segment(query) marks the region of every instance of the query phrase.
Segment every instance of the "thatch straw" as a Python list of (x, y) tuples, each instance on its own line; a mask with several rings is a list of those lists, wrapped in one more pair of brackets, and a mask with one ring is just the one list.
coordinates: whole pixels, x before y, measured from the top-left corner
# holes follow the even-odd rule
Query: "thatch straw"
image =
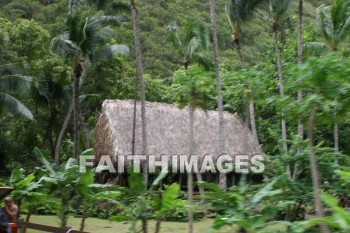
[[(180, 109), (174, 105), (162, 103), (156, 103), (146, 102), (147, 131), (148, 139), (148, 154), (157, 156), (166, 155), (187, 155), (189, 150), (189, 117), (188, 108)], [(105, 100), (103, 104), (103, 109), (98, 121), (94, 132), (95, 144), (95, 155), (96, 161), (103, 155), (108, 155), (112, 157), (119, 155), (131, 155), (132, 151), (133, 107), (134, 102), (130, 100), (123, 101), (119, 100)], [(215, 111), (210, 111), (196, 110), (194, 126), (195, 146), (196, 155), (201, 156), (209, 154), (215, 156), (219, 156), (218, 127), (218, 113)], [(236, 155), (255, 155), (261, 153), (259, 145), (256, 145), (255, 141), (249, 129), (245, 127), (241, 119), (236, 115), (224, 112), (225, 125), (226, 147), (226, 154), (233, 156)], [(135, 155), (141, 155), (142, 150), (141, 129), (140, 104), (138, 103), (137, 107)]]

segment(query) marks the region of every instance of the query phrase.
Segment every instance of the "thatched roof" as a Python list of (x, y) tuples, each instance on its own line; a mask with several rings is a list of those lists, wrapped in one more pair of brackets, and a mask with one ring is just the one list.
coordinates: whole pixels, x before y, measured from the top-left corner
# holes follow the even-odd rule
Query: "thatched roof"
[[(148, 154), (153, 155), (187, 155), (189, 151), (189, 117), (188, 108), (180, 109), (174, 105), (162, 103), (156, 103), (146, 102), (147, 131), (148, 139)], [(102, 112), (99, 117), (97, 123), (94, 133), (95, 143), (95, 156), (97, 160), (102, 155), (108, 155), (112, 157), (119, 155), (131, 155), (132, 151), (132, 137), (134, 101), (130, 100), (104, 100)], [(195, 154), (201, 156), (209, 154), (215, 156), (219, 155), (218, 130), (218, 113), (214, 111), (195, 110), (194, 132), (195, 140)], [(226, 154), (231, 155), (253, 155), (260, 154), (260, 147), (256, 144), (250, 131), (243, 123), (241, 119), (236, 115), (224, 112), (225, 124)], [(135, 155), (142, 155), (141, 125), (140, 102), (137, 106), (136, 136)]]

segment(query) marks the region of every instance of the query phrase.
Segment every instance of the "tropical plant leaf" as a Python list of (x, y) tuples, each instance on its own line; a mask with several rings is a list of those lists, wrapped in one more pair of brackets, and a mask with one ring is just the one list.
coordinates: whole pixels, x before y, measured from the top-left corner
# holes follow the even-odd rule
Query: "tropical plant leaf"
[(9, 110), (9, 111), (13, 113), (18, 114), (30, 120), (34, 120), (33, 114), (31, 112), (26, 106), (17, 99), (5, 93), (0, 92), (0, 114), (4, 109), (5, 108)]

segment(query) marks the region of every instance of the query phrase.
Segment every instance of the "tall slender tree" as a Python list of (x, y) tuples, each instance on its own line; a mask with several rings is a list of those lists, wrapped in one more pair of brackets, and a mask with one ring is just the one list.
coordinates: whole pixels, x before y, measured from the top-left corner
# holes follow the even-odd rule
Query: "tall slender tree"
[[(272, 22), (272, 27), (273, 33), (274, 43), (276, 58), (276, 62), (278, 73), (280, 95), (282, 99), (284, 96), (284, 89), (283, 70), (281, 58), (281, 54), (279, 46), (279, 29), (281, 22), (288, 14), (294, 0), (267, 0), (266, 2)], [(284, 116), (283, 110), (282, 108), (281, 119), (281, 126), (282, 140), (284, 153), (288, 154), (287, 135), (287, 129), (286, 122)], [(286, 172), (290, 178), (291, 176), (291, 172), (289, 164), (286, 169)]]
[[(177, 24), (172, 24), (168, 26), (168, 36), (170, 41), (177, 53), (179, 53), (183, 60), (182, 64), (187, 72), (190, 63), (194, 62), (208, 69), (211, 68), (211, 64), (208, 58), (203, 54), (201, 50), (207, 50), (209, 46), (209, 32), (204, 23), (197, 19), (188, 19), (184, 24), (181, 31)], [(194, 138), (194, 123), (196, 103), (197, 101), (194, 96), (195, 90), (190, 90), (192, 95), (191, 99), (187, 102), (190, 122), (189, 125), (189, 156), (193, 155), (195, 151)], [(188, 171), (187, 178), (188, 200), (190, 207), (193, 205), (193, 173)], [(193, 209), (191, 207), (188, 209), (189, 223), (189, 228), (192, 233), (193, 229)], [(198, 171), (196, 174), (198, 181), (202, 181), (202, 176)], [(199, 187), (200, 193), (203, 197), (204, 193), (204, 189)], [(190, 83), (196, 82), (194, 80), (190, 80)]]
[(174, 22), (167, 27), (168, 34), (168, 38), (171, 44), (175, 51), (182, 59), (181, 63), (186, 70), (191, 64), (196, 63), (201, 66), (202, 66), (207, 70), (212, 69), (212, 62), (203, 52), (209, 49), (210, 37), (208, 28), (202, 21), (197, 18), (191, 18), (186, 20), (180, 25)]
[[(298, 3), (298, 40), (297, 59), (297, 64), (300, 65), (303, 63), (303, 0), (299, 0)], [(298, 134), (302, 139), (304, 136), (304, 127), (302, 122), (298, 118)], [(297, 177), (299, 170), (299, 165), (297, 162), (294, 167), (294, 170), (292, 175), (292, 179), (295, 180)], [(297, 94), (298, 101), (302, 101), (303, 91), (300, 89)], [(297, 150), (297, 153), (300, 154), (302, 150), (303, 149), (299, 147)]]
[[(338, 50), (342, 43), (346, 41), (350, 34), (350, 0), (333, 0), (332, 5), (323, 5), (317, 9), (316, 17), (316, 21), (319, 29), (324, 40), (324, 42), (309, 42), (305, 43), (305, 49), (306, 53), (320, 53), (328, 51), (334, 52)], [(338, 123), (334, 123), (333, 133), (334, 135), (334, 148), (335, 152), (339, 152), (339, 130)], [(337, 111), (335, 108), (334, 114), (336, 120), (337, 116)]]
[[(254, 16), (254, 12), (259, 5), (264, 1), (262, 0), (245, 0), (247, 1), (239, 0), (230, 0), (228, 4), (227, 4), (225, 8), (226, 12), (232, 32), (231, 36), (236, 49), (237, 54), (239, 59), (241, 69), (245, 69), (246, 67), (241, 49), (241, 37), (243, 24), (251, 20)], [(258, 145), (259, 143), (257, 131), (254, 102), (251, 95), (252, 90), (249, 87), (249, 100), (248, 104), (250, 123), (252, 132), (255, 140)]]
[[(134, 0), (130, 0), (130, 5), (132, 17), (133, 26), (134, 42), (135, 53), (137, 74), (139, 82), (141, 103), (141, 114), (142, 136), (142, 154), (147, 156), (148, 151), (147, 146), (147, 130), (146, 107), (146, 103), (145, 84), (143, 70), (142, 55), (140, 39), (139, 30), (139, 22), (136, 5)], [(144, 177), (144, 179), (147, 186), (148, 183), (148, 172), (147, 163), (145, 163), (143, 167)]]
[[(217, 33), (217, 18), (215, 8), (215, 0), (209, 0), (210, 14), (211, 25), (212, 33), (214, 60), (215, 73), (217, 93), (218, 115), (219, 138), (219, 152), (221, 155), (226, 153), (225, 128), (225, 125), (223, 109), (222, 83), (220, 75), (219, 56), (218, 38)], [(227, 177), (225, 173), (220, 173), (219, 183), (223, 190), (227, 190)]]
[[(104, 26), (107, 24), (119, 24), (119, 18), (114, 16), (106, 16), (99, 12), (90, 11), (89, 8), (85, 8), (80, 2), (74, 1), (70, 1), (68, 7), (67, 26), (66, 31), (52, 39), (51, 44), (52, 49), (64, 58), (68, 59), (72, 62), (73, 78), (73, 90), (72, 105), (69, 109), (66, 119), (70, 119), (69, 115), (73, 114), (73, 157), (78, 158), (78, 138), (79, 116), (80, 111), (79, 96), (83, 75), (88, 69), (91, 63), (112, 57), (114, 54), (119, 53), (124, 54), (128, 53), (128, 48), (124, 45), (105, 45), (107, 39), (113, 35), (114, 31), (109, 27)], [(56, 154), (55, 158), (59, 158)], [(60, 159), (56, 159), (57, 163)]]

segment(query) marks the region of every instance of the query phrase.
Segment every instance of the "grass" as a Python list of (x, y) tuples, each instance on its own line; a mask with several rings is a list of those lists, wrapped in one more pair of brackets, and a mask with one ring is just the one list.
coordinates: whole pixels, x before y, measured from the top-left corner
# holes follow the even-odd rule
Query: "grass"
[[(85, 231), (93, 233), (128, 233), (129, 225), (126, 223), (113, 222), (96, 218), (88, 218), (85, 227)], [(214, 230), (211, 228), (213, 220), (211, 219), (203, 219), (202, 221), (194, 223), (194, 233), (236, 233), (235, 229), (229, 227), (219, 230)], [(179, 222), (162, 222), (160, 232), (173, 233), (183, 233), (187, 232), (187, 223)], [(31, 222), (39, 224), (54, 226), (58, 226), (59, 224), (58, 218), (55, 216), (43, 216), (37, 215), (31, 217)], [(67, 225), (75, 229), (79, 229), (81, 219), (79, 218), (70, 217)], [(264, 232), (269, 233), (283, 232), (284, 229), (281, 225), (276, 227), (270, 228)], [(155, 221), (149, 221), (149, 231), (150, 233), (154, 232)], [(41, 233), (42, 231), (31, 230), (27, 230), (27, 233)]]
[[(86, 220), (85, 231), (93, 233), (128, 233), (129, 225), (126, 223), (113, 222), (96, 218), (89, 218)], [(194, 223), (195, 233), (232, 233), (233, 231), (229, 229), (217, 231), (211, 229), (212, 221), (214, 220), (208, 219), (202, 220), (204, 221)], [(174, 233), (178, 233), (187, 232), (187, 223), (179, 222), (162, 222), (161, 227), (161, 232)], [(46, 216), (36, 215), (31, 217), (31, 222), (39, 224), (54, 226), (58, 226), (59, 224), (58, 218), (55, 216)], [(79, 218), (70, 217), (68, 221), (68, 225), (74, 229), (79, 229), (81, 219)], [(149, 221), (149, 232), (154, 232), (155, 221)], [(27, 233), (41, 233), (42, 231), (31, 230), (27, 230)]]

